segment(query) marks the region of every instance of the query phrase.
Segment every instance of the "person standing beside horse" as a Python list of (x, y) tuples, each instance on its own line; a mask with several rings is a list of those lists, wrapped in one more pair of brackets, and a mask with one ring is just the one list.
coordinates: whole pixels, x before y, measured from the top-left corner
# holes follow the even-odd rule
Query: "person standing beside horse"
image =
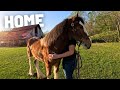
[[(34, 74), (32, 68), (31, 58), (34, 57), (34, 62), (37, 73), (37, 78), (40, 79), (44, 78), (45, 76), (41, 71), (39, 68), (39, 61), (43, 62), (45, 66), (46, 71), (46, 75), (47, 79), (50, 79), (52, 68), (53, 66), (54, 79), (58, 79), (58, 75), (59, 67), (61, 59), (62, 57), (63, 59), (63, 68), (65, 72), (66, 78), (70, 78), (70, 79), (74, 78), (72, 76), (74, 69), (75, 65), (76, 67), (75, 57), (76, 57), (75, 53), (75, 49), (76, 41), (77, 41), (81, 42), (81, 46), (82, 44), (86, 49), (90, 49), (91, 45), (91, 41), (87, 32), (85, 28), (85, 24), (83, 19), (81, 18), (83, 17), (79, 17), (78, 12), (77, 15), (73, 16), (74, 17), (64, 19), (63, 21), (58, 24), (44, 37), (40, 39), (32, 38), (29, 39), (27, 43), (27, 53), (29, 65), (29, 70), (28, 74), (31, 76), (35, 75)], [(54, 60), (57, 58), (58, 58), (58, 60)], [(55, 53), (57, 54), (52, 54)]]
[(74, 39), (70, 39), (72, 40), (69, 40), (69, 42), (64, 49), (64, 52), (61, 54), (49, 54), (49, 58), (50, 60), (55, 59), (57, 60), (59, 58), (63, 58), (62, 64), (64, 73), (66, 79), (73, 79), (73, 73), (77, 65), (76, 52), (75, 54), (76, 41)]

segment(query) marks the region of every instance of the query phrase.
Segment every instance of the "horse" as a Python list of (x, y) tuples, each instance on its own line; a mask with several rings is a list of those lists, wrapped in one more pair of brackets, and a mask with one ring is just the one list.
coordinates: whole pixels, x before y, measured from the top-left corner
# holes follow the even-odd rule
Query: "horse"
[[(88, 49), (91, 47), (91, 40), (85, 28), (85, 23), (82, 17), (78, 15), (78, 12), (76, 15), (69, 18), (67, 18), (62, 21), (58, 24), (47, 34), (42, 38), (30, 38), (27, 42), (27, 54), (29, 62), (29, 72), (28, 74), (32, 76), (33, 75), (34, 75), (32, 68), (31, 59), (31, 57), (34, 57), (34, 62), (37, 73), (37, 77), (38, 79), (42, 79), (46, 77), (48, 79), (50, 79), (52, 68), (53, 67), (54, 80), (55, 79), (59, 79), (58, 75), (61, 58), (56, 60), (49, 60), (48, 54), (54, 53), (58, 54), (63, 53), (63, 50), (66, 45), (71, 38), (75, 39), (77, 41), (81, 42), (82, 45)], [(45, 66), (46, 74), (46, 75), (42, 73), (40, 69), (39, 68), (39, 62), (43, 62)]]

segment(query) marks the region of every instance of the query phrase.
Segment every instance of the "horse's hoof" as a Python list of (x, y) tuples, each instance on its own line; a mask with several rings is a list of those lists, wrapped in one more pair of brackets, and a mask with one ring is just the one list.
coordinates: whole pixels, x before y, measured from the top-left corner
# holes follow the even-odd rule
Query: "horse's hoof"
[(55, 78), (51, 78), (44, 77), (44, 78), (41, 79), (53, 79)]
[(34, 73), (33, 77), (37, 77), (37, 73)]
[(47, 79), (47, 77), (43, 77), (45, 78), (41, 78), (43, 79)]
[(28, 76), (32, 77), (33, 75), (34, 74), (29, 74), (28, 72)]

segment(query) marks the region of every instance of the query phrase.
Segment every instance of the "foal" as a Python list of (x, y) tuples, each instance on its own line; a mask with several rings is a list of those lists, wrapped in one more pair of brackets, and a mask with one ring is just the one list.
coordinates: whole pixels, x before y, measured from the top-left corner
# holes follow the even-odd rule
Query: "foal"
[(40, 39), (38, 38), (30, 38), (27, 43), (27, 53), (29, 61), (29, 66), (30, 66), (29, 70), (29, 74), (32, 75), (33, 75), (32, 67), (31, 63), (31, 59), (30, 59), (32, 56), (36, 59), (34, 60), (37, 73), (37, 78), (44, 78), (45, 76), (41, 71), (39, 68), (39, 61), (42, 61), (45, 65), (46, 71), (46, 75), (48, 79), (50, 78), (52, 66), (54, 67), (54, 71), (53, 69), (54, 75), (54, 79), (58, 79), (58, 74), (60, 62), (61, 59), (56, 60), (52, 60), (50, 61), (48, 57), (49, 53), (55, 53), (59, 54), (64, 52), (63, 51), (64, 48), (67, 44), (70, 39), (73, 38), (77, 41), (80, 41), (82, 44), (83, 45), (88, 49), (91, 47), (91, 41), (86, 31), (85, 32), (84, 21), (81, 17), (78, 16), (78, 14), (70, 18), (68, 18), (64, 20), (57, 25), (44, 37)]

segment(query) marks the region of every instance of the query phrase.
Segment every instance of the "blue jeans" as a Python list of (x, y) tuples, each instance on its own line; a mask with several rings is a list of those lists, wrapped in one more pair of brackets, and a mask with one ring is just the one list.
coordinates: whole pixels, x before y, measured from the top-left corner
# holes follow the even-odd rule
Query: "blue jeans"
[(62, 64), (64, 73), (65, 74), (65, 78), (68, 79), (73, 79), (73, 75), (72, 77), (75, 67), (76, 69), (77, 64), (77, 60), (78, 59), (74, 58), (69, 60), (63, 59), (63, 60)]

